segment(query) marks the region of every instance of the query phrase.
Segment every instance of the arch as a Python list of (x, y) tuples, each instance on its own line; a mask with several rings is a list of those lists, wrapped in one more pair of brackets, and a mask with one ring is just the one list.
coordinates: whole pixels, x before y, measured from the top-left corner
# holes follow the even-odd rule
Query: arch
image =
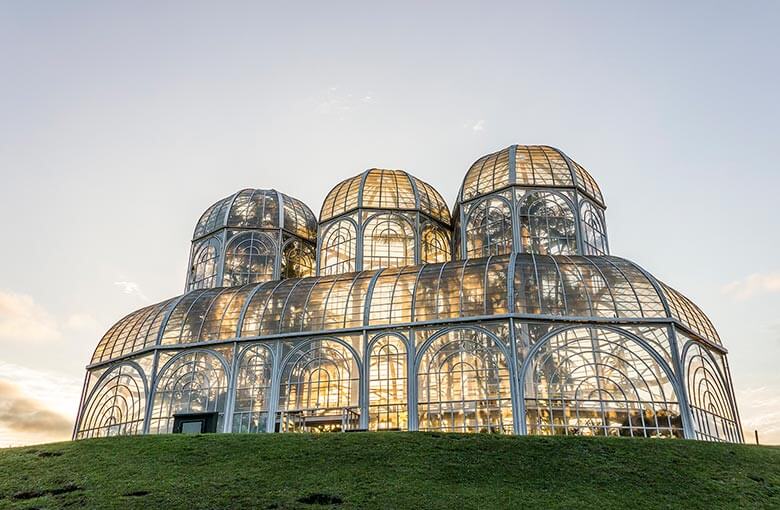
[(609, 254), (606, 230), (602, 216), (593, 204), (587, 200), (583, 200), (580, 208), (581, 228), (583, 239), (583, 243), (586, 255), (605, 255)]
[(357, 236), (357, 225), (350, 219), (344, 218), (333, 223), (327, 228), (322, 236), (319, 263), (320, 275), (327, 275), (351, 272), (356, 270)]
[(360, 381), (361, 368), (359, 357), (352, 347), (337, 338), (311, 339), (296, 347), (285, 359), (280, 370), (277, 424), (280, 431), (334, 431), (358, 428), (360, 420)]
[(283, 279), (292, 278), (301, 278), (314, 276), (315, 272), (315, 261), (316, 255), (313, 247), (309, 244), (295, 238), (288, 241), (284, 246), (282, 251), (281, 266), (281, 273), (280, 277)]
[(420, 244), (420, 263), (441, 263), (451, 261), (451, 250), (450, 252), (451, 241), (449, 233), (440, 227), (426, 222), (421, 229)]
[(374, 430), (406, 430), (408, 426), (408, 373), (407, 368), (408, 356), (407, 343), (400, 335), (392, 333), (377, 335), (368, 347), (368, 376), (369, 398), (368, 406), (369, 418), (369, 429)]
[(243, 232), (233, 237), (228, 243), (225, 250), (223, 281), (223, 286), (235, 286), (271, 280), (274, 278), (274, 272), (276, 257), (276, 244), (268, 235), (257, 232)]
[(232, 432), (266, 432), (273, 377), (273, 366), (274, 356), (269, 347), (263, 344), (254, 344), (244, 348), (240, 355), (235, 375), (234, 392), (233, 396), (234, 402), (231, 428)]
[(610, 435), (660, 437), (684, 437), (684, 428), (679, 399), (679, 387), (673, 373), (660, 354), (654, 352), (648, 343), (630, 333), (614, 327), (572, 326), (550, 332), (531, 349), (520, 371), (521, 399), (525, 414), (525, 426), (528, 433), (546, 435)]
[(416, 237), (414, 228), (408, 219), (398, 214), (388, 213), (380, 213), (372, 216), (365, 222), (363, 230), (363, 270), (368, 270), (395, 267), (401, 267), (415, 264), (415, 247)]
[(512, 208), (509, 202), (500, 196), (491, 196), (475, 204), (469, 212), (464, 226), (467, 258), (479, 258), (491, 255), (497, 255), (511, 253), (513, 249), (512, 218)]
[(228, 367), (219, 354), (213, 351), (199, 350), (181, 352), (169, 360), (160, 371), (154, 386), (149, 431), (151, 433), (168, 433), (172, 431), (174, 413), (215, 412), (219, 414), (217, 430), (223, 430), (224, 415), (227, 398)]
[(576, 227), (573, 210), (568, 199), (558, 193), (543, 191), (534, 191), (527, 194), (520, 200), (518, 208), (519, 219), (520, 241), (523, 252), (547, 255), (573, 255), (577, 253)]
[(694, 431), (697, 439), (712, 441), (742, 442), (742, 436), (736, 414), (734, 402), (730, 391), (716, 360), (710, 351), (695, 341), (689, 340), (683, 350), (682, 357), (688, 398), (693, 420)]
[(217, 238), (212, 237), (198, 246), (193, 255), (191, 264), (188, 291), (196, 289), (215, 287), (217, 278), (219, 251), (220, 244)]
[(142, 433), (146, 406), (147, 384), (141, 368), (134, 362), (125, 362), (114, 366), (101, 375), (83, 407), (84, 411), (80, 421), (76, 439), (122, 435), (132, 435)]
[(495, 337), (478, 328), (463, 327), (445, 330), (431, 337), (421, 348), (417, 358), (416, 367), (419, 430), (429, 430), (471, 432), (513, 433), (512, 376), (511, 363), (505, 349)]

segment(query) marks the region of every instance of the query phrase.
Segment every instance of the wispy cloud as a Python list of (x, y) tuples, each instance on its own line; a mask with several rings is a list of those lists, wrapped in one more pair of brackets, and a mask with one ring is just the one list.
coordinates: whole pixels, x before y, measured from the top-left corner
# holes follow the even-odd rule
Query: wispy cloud
[(319, 98), (315, 109), (318, 114), (325, 115), (334, 115), (340, 117), (364, 105), (374, 102), (374, 97), (369, 93), (359, 94), (355, 94), (341, 90), (338, 87), (332, 86), (324, 93), (324, 97)]
[(749, 299), (755, 296), (772, 293), (776, 293), (780, 292), (780, 272), (772, 272), (770, 273), (754, 273), (742, 279), (734, 281), (722, 287), (722, 293), (733, 296), (737, 300), (741, 301)]
[(472, 131), (476, 132), (483, 131), (485, 127), (485, 120), (479, 120), (471, 127)]
[(0, 339), (41, 341), (48, 340), (56, 340), (60, 338), (61, 334), (57, 327), (55, 319), (42, 307), (36, 303), (32, 296), (6, 291), (0, 291)]
[(143, 293), (139, 284), (135, 282), (129, 281), (118, 281), (113, 284), (118, 286), (122, 291), (125, 294), (131, 295), (136, 297), (143, 301), (149, 301), (148, 297)]
[(746, 441), (752, 443), (754, 431), (758, 429), (760, 442), (764, 444), (780, 444), (780, 388), (774, 388), (766, 386), (745, 389), (736, 393)]

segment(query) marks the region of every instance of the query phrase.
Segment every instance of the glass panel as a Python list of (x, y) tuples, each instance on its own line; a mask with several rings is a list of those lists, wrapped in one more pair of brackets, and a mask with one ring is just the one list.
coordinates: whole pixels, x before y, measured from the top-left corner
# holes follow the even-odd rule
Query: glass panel
[(725, 379), (727, 374), (721, 372), (716, 361), (720, 355), (712, 352), (678, 331), (678, 337), (689, 344), (683, 362), (689, 399), (694, 422), (694, 427), (697, 439), (712, 441), (719, 441), (742, 442), (742, 434), (736, 417), (734, 400)]
[(464, 328), (448, 332), (435, 340), (423, 351), (417, 376), (418, 384), (418, 403), (419, 429), (425, 431), (433, 430), (462, 432), (513, 433), (513, 424), (509, 369), (507, 360), (501, 349), (484, 333)]
[(367, 270), (410, 265), (415, 265), (415, 234), (413, 225), (402, 216), (388, 213), (374, 215), (367, 221), (364, 227), (363, 256), (363, 268)]
[(174, 413), (218, 412), (219, 416), (217, 430), (222, 430), (225, 406), (227, 399), (227, 376), (220, 360), (213, 354), (201, 351), (180, 355), (160, 373), (155, 390), (150, 426), (150, 433), (170, 433), (172, 430)]
[(79, 439), (120, 435), (141, 434), (143, 430), (143, 425), (146, 403), (146, 395), (144, 377), (134, 366), (126, 364), (122, 364), (111, 369), (91, 396), (90, 400), (84, 406), (83, 413), (76, 437)]
[(581, 227), (583, 234), (583, 242), (586, 255), (608, 255), (608, 250), (606, 228), (605, 228), (601, 213), (589, 202), (585, 200), (581, 206)]
[(503, 199), (492, 197), (482, 201), (471, 209), (467, 218), (465, 231), (467, 258), (477, 258), (511, 253), (513, 249), (512, 214), (510, 205)]
[(292, 355), (282, 370), (280, 387), (277, 423), (278, 430), (284, 432), (304, 432), (337, 431), (359, 428), (359, 396), (360, 377), (356, 362), (350, 350), (340, 343), (332, 340), (312, 340), (300, 346)]
[(223, 286), (236, 286), (269, 280), (273, 280), (276, 256), (276, 247), (274, 241), (265, 234), (257, 232), (244, 232), (233, 237), (229, 242), (226, 250), (223, 280)]
[(427, 224), (422, 227), (420, 254), (421, 254), (421, 263), (437, 263), (449, 261), (451, 257), (450, 248), (450, 234), (443, 229), (435, 225)]
[(574, 214), (567, 200), (555, 193), (545, 192), (533, 192), (526, 195), (519, 205), (519, 214), (520, 236), (523, 252), (547, 255), (572, 255), (577, 253), (576, 232)]
[(232, 421), (232, 432), (266, 432), (269, 402), (272, 381), (273, 361), (270, 350), (262, 345), (254, 345), (245, 349), (241, 355), (236, 376), (235, 400)]
[(340, 274), (354, 271), (356, 267), (356, 247), (357, 237), (356, 228), (353, 222), (345, 219), (336, 222), (332, 224), (325, 229), (321, 243), (320, 260), (320, 274), (325, 275)]
[(205, 241), (198, 244), (193, 255), (188, 282), (188, 290), (207, 288), (211, 288), (217, 286), (217, 282), (218, 262), (220, 250), (220, 243), (217, 238), (213, 237)]
[(277, 193), (272, 190), (252, 189), (248, 189), (240, 192), (236, 197), (230, 210), (228, 225), (232, 227), (243, 228), (266, 228), (270, 229), (281, 228), (279, 221), (279, 202)]
[(395, 336), (387, 335), (376, 341), (372, 348), (369, 363), (369, 429), (374, 430), (406, 430), (408, 417), (407, 406), (407, 356), (405, 343)]
[(550, 435), (587, 435), (658, 437), (683, 437), (682, 423), (678, 399), (666, 373), (648, 351), (629, 337), (613, 331), (594, 327), (580, 327), (562, 332), (552, 337), (534, 354), (523, 382), (525, 387), (526, 423), (529, 434)]

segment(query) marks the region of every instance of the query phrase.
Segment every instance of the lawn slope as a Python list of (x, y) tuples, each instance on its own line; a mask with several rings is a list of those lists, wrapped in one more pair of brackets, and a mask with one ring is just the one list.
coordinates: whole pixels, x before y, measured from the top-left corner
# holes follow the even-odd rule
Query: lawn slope
[(0, 450), (0, 508), (289, 508), (415, 508), (611, 508), (634, 509), (665, 508), (780, 508), (780, 447), (741, 446), (673, 440), (537, 437), (410, 433), (335, 433), (319, 435), (177, 435), (111, 438)]

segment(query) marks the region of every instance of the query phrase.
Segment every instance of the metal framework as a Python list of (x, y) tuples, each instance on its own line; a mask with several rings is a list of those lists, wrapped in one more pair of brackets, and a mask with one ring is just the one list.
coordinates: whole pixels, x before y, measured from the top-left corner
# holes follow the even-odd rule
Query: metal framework
[(314, 274), (317, 224), (314, 214), (303, 202), (275, 190), (244, 189), (215, 203), (203, 213), (194, 231), (185, 291), (222, 286), (233, 286), (282, 278), (310, 276)]
[(450, 260), (451, 230), (449, 210), (441, 195), (428, 184), (401, 170), (388, 170), (374, 168), (339, 183), (326, 197), (321, 210), (318, 243), (318, 275), (329, 275), (362, 270), (395, 267)]
[(100, 340), (88, 368), (74, 437), (170, 432), (175, 413), (217, 412), (220, 432), (242, 432), (370, 430), (429, 430), (491, 433), (673, 437), (742, 442), (742, 435), (725, 349), (710, 320), (693, 302), (630, 261), (609, 255), (602, 195), (589, 173), (561, 152), (545, 146), (514, 146), (479, 159), (467, 173), (455, 208), (453, 232), (445, 203), (432, 187), (402, 171), (372, 169), (337, 185), (324, 201), (316, 240), (318, 276), (299, 277), (314, 272), (312, 215), (305, 206), (281, 193), (247, 189), (213, 205), (203, 216), (196, 229), (189, 282), (195, 287), (186, 294), (134, 311), (116, 323)]

